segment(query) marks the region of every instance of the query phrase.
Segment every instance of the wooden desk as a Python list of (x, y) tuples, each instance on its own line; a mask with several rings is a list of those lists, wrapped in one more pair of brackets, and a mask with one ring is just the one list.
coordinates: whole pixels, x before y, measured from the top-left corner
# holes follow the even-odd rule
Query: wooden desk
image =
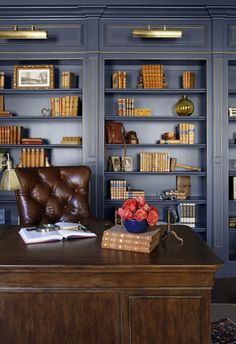
[(19, 235), (15, 227), (2, 227), (0, 233), (0, 344), (57, 344), (61, 343), (76, 344), (126, 344), (130, 343), (141, 344), (210, 344), (210, 291), (214, 282), (214, 272), (222, 266), (222, 262), (187, 226), (178, 226), (176, 231), (184, 240), (183, 246), (173, 239), (168, 240), (164, 247), (161, 243), (150, 255), (104, 249), (100, 249), (101, 237), (43, 244), (25, 245)]

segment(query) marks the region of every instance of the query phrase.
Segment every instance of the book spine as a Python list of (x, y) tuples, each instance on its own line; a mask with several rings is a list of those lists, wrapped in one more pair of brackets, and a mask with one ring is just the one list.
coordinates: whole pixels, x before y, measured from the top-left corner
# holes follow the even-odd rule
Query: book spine
[(104, 235), (102, 239), (103, 242), (106, 243), (122, 244), (126, 245), (130, 245), (141, 246), (149, 248), (150, 246), (150, 241), (146, 240), (140, 238), (140, 239), (129, 238), (117, 237), (110, 235)]
[(152, 239), (151, 237), (147, 235), (143, 235), (141, 236), (137, 234), (127, 232), (127, 233), (120, 235), (122, 234), (114, 232), (112, 233), (104, 230), (103, 237), (109, 237), (118, 238), (123, 237), (121, 238), (126, 239), (139, 240), (146, 241), (150, 242)]
[(150, 248), (143, 246), (137, 245), (119, 244), (120, 243), (106, 242), (102, 241), (101, 246), (103, 248), (119, 250), (127, 251), (138, 252), (146, 253), (150, 253)]

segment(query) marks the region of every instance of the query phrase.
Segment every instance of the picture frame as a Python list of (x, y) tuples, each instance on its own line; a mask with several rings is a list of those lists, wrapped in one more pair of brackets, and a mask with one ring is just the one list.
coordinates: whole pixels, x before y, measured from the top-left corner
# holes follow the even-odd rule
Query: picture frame
[(121, 166), (120, 157), (118, 156), (111, 156), (112, 167), (113, 171), (117, 172), (121, 170)]
[(17, 89), (50, 89), (54, 88), (54, 66), (52, 65), (15, 65), (14, 68), (14, 82), (13, 87)]
[(133, 158), (130, 156), (126, 156), (124, 157), (123, 155), (122, 160), (122, 170), (126, 172), (133, 171)]

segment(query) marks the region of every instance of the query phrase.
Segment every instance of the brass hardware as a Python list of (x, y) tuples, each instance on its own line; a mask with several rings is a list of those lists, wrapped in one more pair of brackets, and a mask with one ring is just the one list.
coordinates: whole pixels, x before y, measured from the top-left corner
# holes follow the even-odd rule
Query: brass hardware
[(151, 27), (152, 26), (148, 25), (148, 29), (141, 29), (143, 30), (137, 29), (133, 30), (133, 35), (134, 37), (147, 38), (182, 38), (182, 31), (180, 30), (172, 30), (166, 29), (166, 25), (164, 25), (163, 30), (158, 29), (151, 29)]
[(7, 30), (1, 31), (0, 29), (0, 39), (47, 39), (48, 35), (48, 32), (45, 30), (35, 30), (35, 26), (33, 25), (31, 26), (31, 30), (19, 30), (18, 26), (16, 25), (15, 24), (13, 30)]

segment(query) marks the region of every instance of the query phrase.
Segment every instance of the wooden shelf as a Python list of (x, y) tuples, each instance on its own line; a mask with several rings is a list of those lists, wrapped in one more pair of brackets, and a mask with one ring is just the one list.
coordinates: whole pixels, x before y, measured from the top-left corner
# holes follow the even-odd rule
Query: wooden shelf
[[(197, 197), (199, 196), (194, 197), (194, 196), (189, 198), (185, 200), (158, 200), (157, 197), (153, 196), (145, 196), (145, 200), (149, 203), (149, 202), (151, 203), (167, 205), (177, 205), (180, 203), (191, 203), (202, 204), (206, 204), (206, 199), (202, 197)], [(107, 204), (118, 204), (122, 205), (124, 201), (123, 199), (119, 200), (112, 199), (114, 200), (108, 199), (106, 197), (105, 202)]]
[(136, 89), (138, 88), (131, 89), (125, 88), (127, 89), (120, 89), (106, 88), (105, 91), (106, 94), (150, 94), (156, 94), (154, 95), (161, 94), (199, 94), (206, 93), (206, 89), (205, 88), (191, 89), (184, 89), (180, 88), (176, 89), (167, 88), (159, 89), (152, 89), (154, 88), (148, 89)]
[[(152, 148), (154, 147), (159, 149), (160, 148), (174, 147), (175, 148), (197, 148), (204, 149), (206, 148), (206, 144), (156, 144), (142, 144), (138, 143), (140, 144), (126, 144), (126, 148)], [(119, 149), (124, 147), (124, 145), (122, 144), (106, 144), (106, 147), (109, 149)]]
[(2, 144), (1, 143), (0, 148), (20, 148), (18, 149), (25, 148), (43, 148), (47, 149), (58, 148), (82, 148), (82, 145), (76, 144), (42, 144), (38, 145), (28, 144), (22, 145), (24, 144)]
[(31, 95), (34, 94), (45, 94), (43, 95), (52, 94), (66, 94), (75, 93), (82, 94), (82, 89), (78, 88), (71, 88), (67, 89), (61, 88), (55, 88), (51, 89), (9, 89), (2, 89), (0, 90), (0, 94), (3, 95), (8, 94), (6, 95), (23, 94)]
[(194, 176), (206, 176), (208, 172), (204, 171), (199, 172), (197, 171), (193, 171), (185, 170), (187, 171), (182, 171), (164, 172), (149, 172), (131, 171), (132, 172), (125, 171), (121, 171), (117, 172), (113, 171), (105, 171), (104, 174), (106, 176), (112, 177), (122, 175), (171, 175)]
[(13, 116), (11, 117), (0, 117), (0, 121), (63, 121), (67, 120), (72, 121), (82, 121), (82, 116), (44, 116)]
[(114, 116), (110, 115), (112, 116), (105, 116), (105, 120), (122, 121), (148, 121), (171, 121), (169, 122), (176, 121), (190, 122), (201, 121), (205, 121), (207, 117), (205, 116), (195, 116), (197, 115), (189, 116), (143, 116)]

